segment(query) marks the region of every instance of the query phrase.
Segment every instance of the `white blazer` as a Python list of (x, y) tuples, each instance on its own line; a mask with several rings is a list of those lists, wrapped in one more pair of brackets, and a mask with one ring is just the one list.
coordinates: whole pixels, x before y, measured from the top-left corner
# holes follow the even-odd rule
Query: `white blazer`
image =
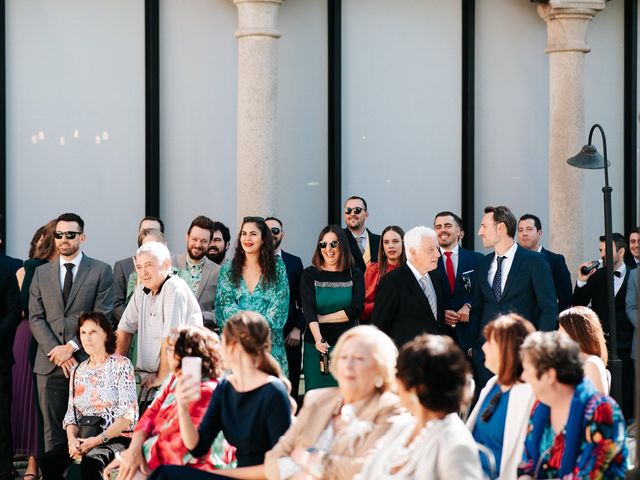
[[(531, 411), (535, 400), (531, 387), (525, 383), (518, 383), (511, 388), (507, 407), (505, 430), (504, 430), (502, 455), (500, 463), (500, 480), (517, 480), (517, 467), (521, 461), (524, 448), (524, 443)], [(484, 400), (497, 381), (497, 376), (493, 376), (487, 383), (480, 393), (479, 398), (466, 423), (467, 428), (472, 432), (474, 428)]]

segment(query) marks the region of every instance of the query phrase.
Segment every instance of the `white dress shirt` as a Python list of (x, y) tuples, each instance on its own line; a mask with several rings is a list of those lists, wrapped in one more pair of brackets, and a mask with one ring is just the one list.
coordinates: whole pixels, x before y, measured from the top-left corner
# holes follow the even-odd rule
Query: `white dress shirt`
[[(454, 272), (455, 276), (457, 276), (458, 265), (459, 261), (459, 244), (456, 244), (454, 248), (451, 251), (451, 259), (453, 264)], [(442, 259), (446, 271), (446, 256), (445, 254), (446, 250), (440, 247), (440, 251)]]
[(67, 263), (72, 263), (75, 265), (72, 269), (72, 280), (75, 280), (77, 274), (78, 268), (83, 256), (81, 251), (77, 256), (71, 260), (66, 260), (59, 256), (60, 270), (59, 268), (60, 280), (60, 285), (62, 290), (64, 287), (64, 281), (66, 274), (67, 270), (64, 265)]
[[(505, 286), (512, 263), (518, 246), (515, 241), (511, 248), (510, 248), (501, 256), (506, 258), (502, 259), (501, 269), (501, 291), (504, 291)], [(487, 278), (489, 285), (493, 285), (493, 281), (497, 270), (497, 260), (498, 254), (496, 253), (492, 261), (489, 269)]]

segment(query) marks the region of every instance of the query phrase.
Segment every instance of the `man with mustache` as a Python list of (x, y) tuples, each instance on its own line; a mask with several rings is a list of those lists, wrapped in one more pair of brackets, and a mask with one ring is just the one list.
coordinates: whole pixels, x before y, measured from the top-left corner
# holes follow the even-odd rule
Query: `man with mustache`
[(225, 257), (230, 245), (230, 241), (231, 237), (229, 228), (223, 223), (218, 221), (213, 221), (213, 230), (211, 242), (209, 244), (208, 251), (206, 255), (208, 259), (221, 266), (224, 261)]
[(366, 272), (366, 265), (372, 262), (377, 262), (380, 240), (380, 236), (371, 232), (366, 228), (365, 223), (369, 215), (367, 204), (364, 198), (357, 196), (350, 196), (345, 203), (344, 212), (344, 220), (347, 227), (344, 231), (346, 235), (350, 250), (356, 265), (362, 272)]
[(205, 216), (198, 216), (192, 222), (186, 234), (187, 250), (185, 254), (173, 256), (171, 260), (172, 266), (178, 270), (178, 275), (186, 281), (195, 295), (203, 315), (204, 325), (213, 330), (216, 324), (214, 313), (214, 303), (220, 270), (220, 266), (208, 259), (206, 255), (209, 248), (215, 227), (213, 220)]

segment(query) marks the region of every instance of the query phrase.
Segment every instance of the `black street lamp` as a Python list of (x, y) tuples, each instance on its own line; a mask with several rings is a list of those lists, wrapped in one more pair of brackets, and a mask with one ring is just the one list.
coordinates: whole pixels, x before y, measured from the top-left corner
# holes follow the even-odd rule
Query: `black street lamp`
[[(604, 169), (605, 185), (602, 189), (604, 200), (605, 254), (605, 259), (609, 332), (609, 356), (608, 367), (611, 373), (611, 395), (620, 405), (621, 399), (621, 373), (622, 361), (618, 358), (617, 345), (617, 328), (615, 315), (614, 290), (613, 257), (612, 222), (611, 192), (613, 188), (609, 185), (608, 170), (609, 162), (607, 158), (606, 138), (604, 131), (600, 125), (594, 123), (589, 132), (588, 145), (583, 146), (579, 153), (567, 160), (568, 164), (577, 168), (588, 169)], [(597, 151), (596, 147), (592, 145), (592, 136), (595, 129), (600, 131), (602, 138), (604, 157)]]

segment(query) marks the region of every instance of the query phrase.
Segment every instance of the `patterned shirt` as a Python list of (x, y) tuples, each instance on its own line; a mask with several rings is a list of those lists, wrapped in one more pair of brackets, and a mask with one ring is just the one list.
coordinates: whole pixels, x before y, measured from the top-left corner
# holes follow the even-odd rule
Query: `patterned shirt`
[(72, 372), (72, 379), (69, 383), (69, 396), (68, 407), (63, 422), (63, 427), (70, 425), (76, 425), (76, 419), (85, 416), (99, 416), (104, 419), (103, 428), (106, 429), (119, 418), (129, 419), (128, 433), (124, 433), (120, 436), (130, 436), (138, 417), (138, 407), (133, 366), (128, 358), (116, 354), (109, 356), (103, 364), (91, 366), (88, 360), (79, 364)]

